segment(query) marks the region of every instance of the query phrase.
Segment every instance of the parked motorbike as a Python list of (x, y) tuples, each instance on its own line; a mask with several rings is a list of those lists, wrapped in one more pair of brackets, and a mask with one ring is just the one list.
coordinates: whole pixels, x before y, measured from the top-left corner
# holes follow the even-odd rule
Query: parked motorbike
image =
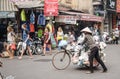
[[(37, 55), (41, 54), (43, 50), (42, 49), (42, 43), (40, 38), (35, 37), (33, 40), (33, 41), (30, 42), (30, 45), (31, 53)], [(28, 50), (26, 50), (26, 43), (22, 40), (21, 39), (18, 43), (17, 48), (17, 50), (16, 53), (18, 57), (21, 53), (23, 48), (24, 49), (25, 49), (26, 54), (29, 55)]]

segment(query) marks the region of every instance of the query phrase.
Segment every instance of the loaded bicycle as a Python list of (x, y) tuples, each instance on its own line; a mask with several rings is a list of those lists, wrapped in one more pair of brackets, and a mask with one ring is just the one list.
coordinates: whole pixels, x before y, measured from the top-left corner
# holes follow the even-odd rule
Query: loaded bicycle
[[(78, 43), (77, 43), (70, 45), (72, 44), (68, 44), (66, 45), (61, 47), (62, 49), (62, 51), (56, 53), (52, 58), (52, 64), (54, 67), (55, 68), (59, 70), (63, 70), (67, 68), (70, 64), (72, 62), (74, 64), (79, 66), (80, 67), (89, 67), (89, 63), (88, 58), (89, 52), (90, 52), (87, 46), (87, 45), (84, 44), (83, 46), (80, 42)], [(101, 42), (99, 43), (100, 47), (99, 49), (101, 50), (99, 50), (100, 56), (103, 60), (105, 56), (105, 53), (102, 51), (105, 49), (106, 45), (105, 46), (103, 42)], [(93, 67), (98, 67), (99, 65), (99, 64), (94, 58)]]

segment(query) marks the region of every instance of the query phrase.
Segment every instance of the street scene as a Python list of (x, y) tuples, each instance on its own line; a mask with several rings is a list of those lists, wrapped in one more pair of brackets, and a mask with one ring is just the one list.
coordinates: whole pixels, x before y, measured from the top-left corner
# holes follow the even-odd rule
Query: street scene
[(0, 79), (62, 79), (74, 79), (72, 78), (81, 79), (118, 79), (120, 72), (119, 68), (120, 62), (119, 63), (120, 56), (119, 58), (120, 36), (120, 0), (0, 0)]
[[(41, 55), (36, 56), (35, 55), (33, 59), (29, 59), (28, 56), (26, 56), (21, 60), (19, 60), (16, 56), (14, 60), (10, 60), (7, 58), (1, 59), (4, 63), (3, 62), (3, 66), (4, 67), (0, 68), (1, 72), (5, 77), (8, 76), (12, 75), (16, 79), (62, 79), (60, 78), (65, 79), (75, 79), (73, 78), (80, 79), (107, 79), (105, 78), (110, 79), (119, 79), (119, 75), (120, 71), (119, 69), (120, 63), (118, 60), (120, 59), (119, 54), (120, 54), (119, 51), (120, 51), (119, 47), (120, 45), (108, 45), (106, 49), (105, 48), (106, 57), (106, 61), (105, 63), (108, 68), (108, 72), (107, 73), (103, 73), (99, 72), (101, 71), (101, 66), (99, 66), (96, 70), (95, 68), (95, 73), (91, 74), (86, 74), (86, 71), (89, 69), (84, 68), (82, 69), (78, 67), (80, 66), (75, 66), (72, 62), (70, 65), (67, 69), (63, 70), (58, 70), (53, 67), (52, 62), (52, 57), (54, 57), (50, 55), (44, 56), (39, 56)], [(55, 55), (55, 50), (54, 53)]]

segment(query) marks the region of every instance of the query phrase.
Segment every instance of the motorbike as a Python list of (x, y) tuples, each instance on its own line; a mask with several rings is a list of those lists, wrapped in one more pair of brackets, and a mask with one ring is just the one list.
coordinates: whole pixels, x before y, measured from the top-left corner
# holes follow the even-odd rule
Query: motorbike
[[(33, 40), (33, 41), (30, 42), (30, 49), (32, 50), (30, 50), (32, 54), (38, 55), (42, 54), (43, 49), (42, 48), (42, 43), (40, 38), (35, 37)], [(16, 53), (18, 57), (21, 53), (22, 51), (22, 49), (25, 49), (26, 54), (29, 55), (28, 50), (26, 50), (26, 42), (25, 42), (22, 40), (20, 40), (17, 45), (17, 49)]]

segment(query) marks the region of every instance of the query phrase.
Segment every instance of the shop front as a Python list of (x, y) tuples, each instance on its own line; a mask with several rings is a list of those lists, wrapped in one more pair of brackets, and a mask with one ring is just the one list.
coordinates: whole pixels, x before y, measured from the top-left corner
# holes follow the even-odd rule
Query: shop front
[(95, 23), (99, 23), (99, 24), (103, 22), (103, 18), (101, 17), (96, 16), (94, 15), (82, 13), (74, 12), (64, 11), (60, 11), (63, 13), (65, 13), (60, 15), (56, 17), (55, 18), (55, 22), (59, 23), (57, 24), (58, 26), (56, 27), (63, 26), (62, 28), (65, 30), (65, 33), (69, 31), (74, 31), (75, 29), (76, 34), (80, 35), (78, 34), (80, 34), (80, 30), (86, 27), (93, 27)]
[(108, 17), (107, 16), (108, 20), (108, 25), (109, 33), (112, 33), (113, 29), (118, 28), (119, 28), (120, 31), (120, 5), (119, 7), (120, 3), (120, 0), (107, 0), (107, 7), (106, 5), (107, 9), (107, 13)]
[[(16, 22), (16, 16), (15, 18), (16, 14), (16, 13), (18, 10), (16, 6), (13, 6), (15, 5), (8, 0), (0, 0), (0, 7), (1, 5), (0, 10), (0, 41), (6, 41), (7, 37), (7, 26)], [(14, 23), (14, 25), (13, 29), (14, 27), (17, 32), (17, 27)]]
[[(43, 30), (44, 26), (45, 28), (46, 23), (46, 19), (44, 15), (44, 11), (43, 10), (44, 4), (42, 0), (18, 0), (20, 1), (16, 0), (11, 0), (11, 2), (13, 2), (15, 6), (17, 6), (19, 11), (18, 12), (16, 18), (17, 18), (17, 22), (19, 30), (19, 36), (21, 37), (22, 36), (22, 32), (21, 25), (25, 23), (27, 24), (27, 29), (29, 30), (32, 37), (35, 36), (35, 34), (36, 30), (38, 33), (39, 30)], [(41, 37), (41, 34), (38, 35), (39, 34), (36, 34), (37, 36)], [(39, 32), (41, 33), (41, 31)]]

